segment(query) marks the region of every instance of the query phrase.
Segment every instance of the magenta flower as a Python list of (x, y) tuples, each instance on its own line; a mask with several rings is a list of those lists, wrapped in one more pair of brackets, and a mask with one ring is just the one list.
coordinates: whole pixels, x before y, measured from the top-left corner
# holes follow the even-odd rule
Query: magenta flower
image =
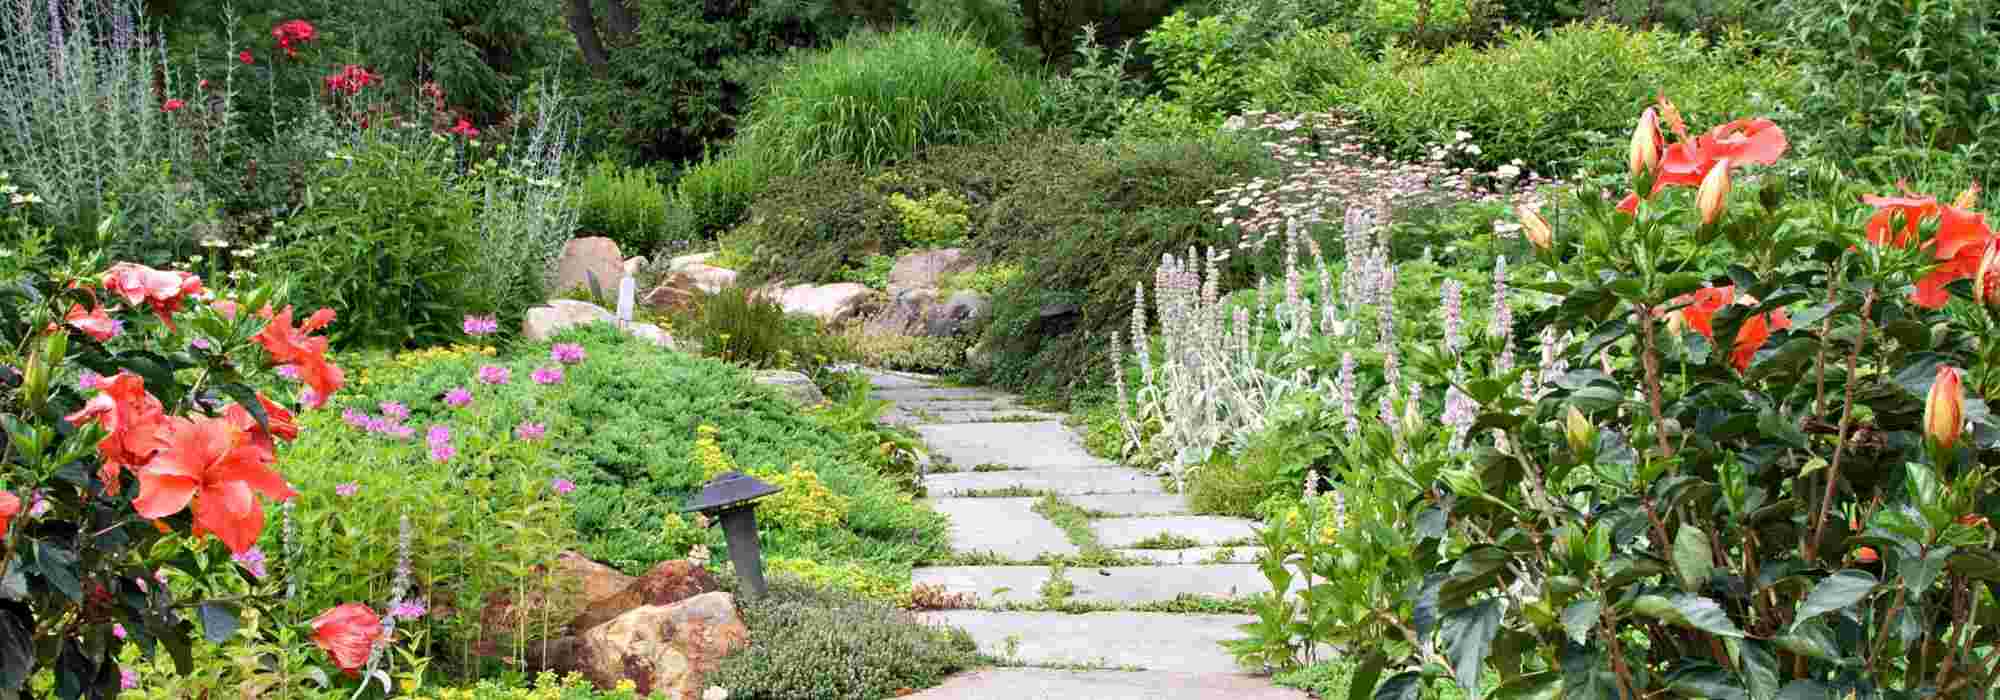
[(448, 426), (440, 424), (432, 426), (427, 433), (427, 442), (432, 445), (447, 443), (451, 440), (451, 432)]
[(139, 674), (133, 669), (121, 667), (120, 674), (120, 688), (128, 690), (138, 688)]
[(281, 377), (293, 381), (298, 381), (300, 378), (299, 370), (296, 365), (288, 364), (277, 366), (276, 373)]
[(112, 631), (115, 638), (122, 640), (127, 638), (127, 632), (121, 624), (114, 624)]
[(586, 353), (582, 345), (571, 343), (555, 344), (551, 351), (551, 359), (562, 364), (572, 365), (582, 362), (586, 357)]
[(265, 556), (259, 547), (253, 546), (245, 551), (232, 556), (232, 560), (242, 566), (256, 578), (263, 578), (268, 574), (265, 566)]
[(393, 438), (401, 440), (410, 440), (414, 435), (414, 428), (406, 425), (402, 425), (398, 424), (387, 427), (383, 433)]
[(431, 458), (434, 462), (442, 463), (447, 462), (453, 458), (456, 454), (456, 449), (448, 443), (435, 443), (431, 445), (429, 453)]
[(509, 383), (511, 376), (511, 371), (507, 368), (495, 365), (486, 365), (479, 368), (476, 378), (482, 383), (494, 385), (503, 385)]
[(409, 410), (405, 405), (398, 402), (386, 401), (379, 404), (380, 409), (386, 417), (398, 421), (407, 420), (410, 416)]
[(97, 389), (99, 383), (102, 379), (101, 375), (89, 370), (83, 370), (80, 374), (78, 380), (78, 386), (79, 390), (87, 391)]
[(37, 518), (42, 516), (52, 508), (51, 502), (38, 490), (33, 497), (32, 503), (28, 512), (29, 516)]
[(455, 408), (461, 408), (468, 405), (472, 402), (472, 396), (469, 391), (461, 387), (456, 387), (446, 392), (444, 399), (448, 406)]
[(190, 344), (195, 348), (206, 351), (212, 349), (211, 343), (207, 340), (203, 338), (193, 338)]
[(370, 417), (366, 414), (357, 411), (351, 408), (347, 408), (342, 410), (341, 416), (343, 421), (351, 427), (360, 430), (368, 430)]
[(396, 602), (389, 612), (391, 617), (406, 619), (415, 619), (424, 616), (427, 612), (427, 608), (423, 602), (418, 600)]
[(538, 368), (532, 372), (531, 377), (535, 383), (543, 385), (554, 385), (562, 382), (564, 378), (564, 371), (558, 366)]
[(489, 315), (484, 317), (468, 315), (463, 319), (463, 329), (466, 334), (474, 336), (484, 336), (497, 332), (498, 328), (497, 318)]
[(346, 498), (351, 497), (357, 494), (360, 487), (357, 482), (347, 482), (335, 486), (335, 493), (342, 498)]
[(552, 489), (560, 495), (566, 495), (572, 492), (576, 489), (576, 485), (572, 481), (560, 477), (552, 479), (551, 484)]
[(541, 439), (545, 435), (546, 429), (546, 425), (542, 423), (524, 421), (517, 428), (515, 432), (516, 438), (525, 441), (533, 441)]
[(322, 402), (317, 392), (311, 389), (306, 389), (301, 392), (301, 403), (309, 407), (320, 405)]

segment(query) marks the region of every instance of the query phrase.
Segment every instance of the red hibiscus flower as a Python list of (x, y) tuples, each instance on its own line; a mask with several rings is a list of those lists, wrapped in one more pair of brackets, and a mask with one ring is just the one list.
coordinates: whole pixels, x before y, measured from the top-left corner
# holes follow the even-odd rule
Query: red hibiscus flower
[(168, 446), (164, 433), (167, 419), (162, 402), (145, 391), (143, 378), (128, 371), (121, 371), (117, 375), (99, 381), (100, 392), (88, 401), (83, 408), (64, 419), (78, 427), (91, 422), (97, 422), (108, 434), (98, 445), (99, 456), (104, 463), (99, 473), (108, 494), (120, 491), (120, 475), (123, 470), (136, 470), (151, 460), (156, 452)]
[(151, 519), (165, 518), (191, 506), (194, 513), (194, 535), (215, 534), (234, 553), (241, 553), (255, 545), (266, 520), (257, 493), (279, 501), (296, 495), (248, 433), (226, 419), (173, 417), (168, 420), (168, 445), (138, 472), (141, 491), (132, 504), (139, 515)]
[(0, 537), (4, 537), (10, 526), (12, 521), (20, 512), (22, 508), (21, 498), (11, 492), (0, 491)]
[[(1738, 301), (1734, 285), (1710, 287), (1673, 299), (1674, 304), (1688, 304), (1677, 312), (1690, 327), (1705, 337), (1714, 339), (1713, 317), (1728, 305)], [(1781, 310), (1775, 309), (1745, 320), (1739, 328), (1731, 353), (1732, 364), (1739, 372), (1746, 371), (1755, 354), (1774, 331), (1791, 328), (1788, 316)]]
[(376, 644), (382, 639), (383, 631), (379, 616), (369, 607), (360, 603), (346, 603), (327, 610), (311, 621), (315, 643), (327, 653), (341, 670), (350, 676), (357, 676), (360, 669), (365, 666)]
[(172, 98), (167, 100), (162, 104), (161, 111), (165, 113), (171, 113), (185, 107), (185, 102), (178, 98)]
[(1667, 186), (1697, 187), (1713, 168), (1725, 160), (1733, 168), (1752, 163), (1767, 165), (1775, 163), (1789, 146), (1782, 130), (1769, 119), (1740, 119), (1717, 126), (1690, 141), (1686, 140), (1669, 147), (1661, 161), (1660, 174), (1653, 188), (1655, 195)]
[(86, 311), (82, 305), (74, 303), (64, 319), (67, 324), (83, 332), (101, 343), (108, 341), (120, 332), (120, 322), (111, 318), (101, 306)]
[(311, 390), (307, 408), (318, 408), (344, 384), (344, 374), (340, 368), (327, 361), (324, 356), (329, 344), (327, 338), (308, 335), (333, 321), (335, 314), (331, 308), (322, 308), (295, 329), (292, 325), (292, 307), (288, 307), (274, 316), (265, 328), (251, 339), (266, 348), (275, 364), (289, 364), (297, 367), (302, 380)]
[(237, 55), (237, 59), (244, 65), (250, 65), (254, 63), (254, 56), (249, 50), (243, 50)]
[(1712, 317), (1724, 307), (1734, 301), (1734, 285), (1730, 286), (1704, 288), (1684, 297), (1675, 299), (1676, 304), (1685, 301), (1692, 302), (1681, 310), (1682, 317), (1689, 326), (1705, 337), (1713, 338)]
[[(1903, 196), (1863, 196), (1863, 202), (1878, 209), (1864, 227), (1867, 240), (1876, 245), (1907, 247), (1914, 244), (1931, 252), (1938, 265), (1919, 281), (1911, 299), (1918, 305), (1933, 309), (1944, 307), (1950, 298), (1944, 287), (1955, 280), (1975, 276), (1988, 249), (1997, 239), (1984, 216), (1955, 205), (1940, 204), (1935, 197), (1915, 194), (1906, 190)], [(1916, 240), (1925, 221), (1936, 221), (1936, 235), (1928, 241)]]
[(259, 449), (266, 461), (275, 461), (275, 439), (290, 441), (297, 438), (299, 430), (292, 412), (259, 393), (256, 397), (266, 415), (266, 425), (260, 425), (252, 414), (241, 404), (232, 404), (224, 410), (223, 418), (250, 436), (251, 444)]
[(464, 118), (458, 118), (456, 124), (448, 130), (450, 133), (470, 138), (477, 138), (480, 132), (470, 121)]
[(106, 272), (103, 281), (104, 288), (120, 296), (130, 305), (147, 304), (169, 329), (175, 329), (170, 315), (179, 310), (187, 297), (204, 291), (201, 279), (186, 272), (157, 270), (133, 263), (122, 262), (114, 265)]
[(1774, 331), (1787, 329), (1792, 327), (1787, 316), (1780, 308), (1745, 320), (1738, 332), (1731, 355), (1732, 363), (1740, 373), (1746, 371), (1757, 352)]

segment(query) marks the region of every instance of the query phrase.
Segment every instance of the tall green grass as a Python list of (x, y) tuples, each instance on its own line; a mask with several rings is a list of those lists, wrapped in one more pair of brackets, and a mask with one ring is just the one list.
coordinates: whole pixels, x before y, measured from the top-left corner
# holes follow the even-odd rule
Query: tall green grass
[(847, 160), (867, 169), (903, 159), (930, 145), (985, 141), (1032, 125), (1037, 115), (1040, 83), (1009, 66), (991, 49), (966, 33), (917, 27), (884, 34), (862, 33), (790, 65), (757, 96), (738, 139), (720, 159), (699, 165), (682, 181), (680, 203), (708, 233), (739, 220), (751, 197), (773, 178), (797, 174), (822, 161)]

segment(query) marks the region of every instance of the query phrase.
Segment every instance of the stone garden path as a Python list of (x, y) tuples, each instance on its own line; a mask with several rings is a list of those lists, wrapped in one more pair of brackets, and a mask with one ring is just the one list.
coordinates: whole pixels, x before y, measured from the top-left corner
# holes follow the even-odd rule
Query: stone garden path
[(951, 519), (954, 562), (916, 569), (913, 583), (964, 596), (955, 609), (926, 612), (928, 621), (966, 628), (987, 655), (1006, 660), (1007, 666), (970, 672), (912, 697), (925, 700), (1152, 699), (1302, 700), (1307, 696), (1243, 673), (1218, 642), (1239, 636), (1237, 626), (1253, 620), (1247, 615), (1215, 612), (1229, 600), (1270, 590), (1254, 564), (1252, 523), (1241, 519), (1191, 515), (1181, 496), (1165, 492), (1157, 478), (1090, 455), (1059, 415), (1026, 409), (1013, 397), (984, 389), (947, 387), (915, 374), (874, 373), (874, 395), (893, 404), (883, 420), (914, 427), (930, 446), (933, 463), (924, 481), (934, 508)]

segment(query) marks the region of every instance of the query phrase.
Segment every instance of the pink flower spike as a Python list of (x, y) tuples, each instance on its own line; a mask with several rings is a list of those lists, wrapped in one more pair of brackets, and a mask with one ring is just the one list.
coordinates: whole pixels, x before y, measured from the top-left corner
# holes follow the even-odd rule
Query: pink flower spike
[(552, 385), (561, 383), (564, 378), (564, 371), (558, 366), (538, 368), (532, 372), (531, 377), (535, 383), (543, 385)]
[(424, 616), (427, 612), (427, 608), (422, 601), (413, 600), (399, 602), (392, 607), (389, 614), (393, 617), (405, 619), (415, 619)]
[(511, 378), (511, 371), (507, 368), (495, 365), (484, 365), (477, 371), (477, 379), (482, 383), (493, 385), (504, 385), (509, 383)]
[(455, 408), (461, 408), (469, 405), (472, 401), (472, 396), (469, 391), (461, 387), (457, 387), (446, 392), (444, 399), (448, 406)]
[(282, 378), (293, 381), (298, 381), (301, 377), (297, 366), (289, 364), (277, 366), (276, 373)]
[(97, 389), (99, 384), (102, 380), (102, 376), (90, 370), (84, 370), (79, 374), (78, 385), (79, 390), (87, 391)]

